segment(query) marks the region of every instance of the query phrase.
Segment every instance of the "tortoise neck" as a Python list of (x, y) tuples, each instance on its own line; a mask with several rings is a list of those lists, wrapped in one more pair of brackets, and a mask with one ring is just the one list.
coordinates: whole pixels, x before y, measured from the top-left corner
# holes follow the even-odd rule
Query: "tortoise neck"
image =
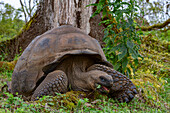
[(75, 56), (71, 56), (67, 58), (63, 61), (61, 65), (59, 65), (61, 69), (59, 70), (63, 70), (66, 74), (68, 78), (69, 83), (71, 86), (73, 90), (81, 90), (83, 89), (78, 87), (82, 85), (79, 84), (86, 82), (88, 78), (87, 73), (86, 75), (87, 69), (88, 67), (94, 64), (94, 60), (88, 56), (86, 55), (77, 55)]

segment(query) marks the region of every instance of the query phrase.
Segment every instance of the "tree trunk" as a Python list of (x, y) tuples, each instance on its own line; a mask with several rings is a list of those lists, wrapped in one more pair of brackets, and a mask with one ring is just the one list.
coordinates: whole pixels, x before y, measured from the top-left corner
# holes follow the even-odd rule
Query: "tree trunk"
[(99, 15), (93, 18), (90, 18), (96, 8), (92, 6), (86, 7), (89, 4), (98, 2), (98, 0), (87, 0), (42, 0), (39, 5), (35, 14), (26, 25), (22, 30), (23, 31), (13, 39), (3, 43), (3, 47), (1, 47), (1, 52), (8, 53), (6, 57), (6, 59), (10, 61), (11, 59), (12, 61), (15, 56), (15, 55), (21, 53), (36, 36), (40, 35), (48, 30), (52, 29), (52, 28), (67, 24), (70, 24), (81, 29), (86, 33), (95, 38), (102, 44), (102, 38), (104, 35), (103, 31), (104, 27), (105, 26), (100, 25), (100, 27), (98, 24), (101, 20), (101, 16)]

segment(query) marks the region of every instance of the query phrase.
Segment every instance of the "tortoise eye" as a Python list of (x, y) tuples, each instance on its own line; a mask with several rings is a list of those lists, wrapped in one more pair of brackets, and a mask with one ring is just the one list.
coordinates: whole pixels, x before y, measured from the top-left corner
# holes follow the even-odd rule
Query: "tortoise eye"
[(108, 80), (104, 77), (102, 76), (98, 77), (100, 78), (101, 82), (106, 82)]

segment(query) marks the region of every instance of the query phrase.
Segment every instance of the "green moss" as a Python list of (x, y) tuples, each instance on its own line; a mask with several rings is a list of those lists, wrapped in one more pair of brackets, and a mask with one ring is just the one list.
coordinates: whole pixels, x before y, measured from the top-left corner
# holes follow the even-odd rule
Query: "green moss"
[(68, 109), (72, 109), (76, 107), (79, 99), (83, 97), (84, 98), (86, 94), (84, 92), (76, 91), (69, 91), (71, 92), (67, 92), (66, 94), (61, 94), (57, 93), (57, 95), (53, 97), (49, 96), (45, 96), (42, 98), (41, 98), (37, 101), (35, 102), (38, 103), (36, 102), (41, 103), (43, 105), (47, 104), (51, 107), (54, 108), (58, 107), (56, 108), (61, 108), (66, 107)]
[(156, 75), (160, 77), (167, 76), (168, 74), (168, 72), (170, 68), (170, 55), (169, 51), (168, 46), (170, 43), (170, 42), (165, 41), (161, 41), (157, 39), (155, 39), (153, 35), (149, 34), (151, 35), (145, 37), (142, 46), (141, 44), (142, 49), (141, 54), (145, 57), (143, 61), (141, 61), (137, 68), (137, 69), (141, 69), (145, 71), (149, 69), (150, 70)]

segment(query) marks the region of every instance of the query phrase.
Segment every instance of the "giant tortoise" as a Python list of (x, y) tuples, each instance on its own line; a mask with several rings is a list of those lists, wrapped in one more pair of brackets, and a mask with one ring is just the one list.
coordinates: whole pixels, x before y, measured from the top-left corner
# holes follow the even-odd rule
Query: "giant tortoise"
[[(83, 32), (79, 29), (71, 26), (72, 25), (64, 25), (46, 32), (41, 35), (36, 37), (28, 46), (24, 51), (18, 61), (14, 69), (12, 77), (12, 92), (13, 94), (17, 93), (26, 97), (30, 97), (31, 100), (35, 100), (43, 95), (55, 95), (57, 91), (57, 93), (64, 93), (69, 90), (90, 92), (95, 90), (101, 92), (101, 93), (108, 92), (107, 94), (111, 97), (118, 99), (121, 102), (128, 102), (133, 99), (134, 95), (137, 93), (136, 88), (132, 82), (124, 75), (114, 70), (111, 64), (107, 61), (105, 56), (100, 45), (97, 40), (91, 37)], [(100, 85), (102, 87), (97, 87)]]

